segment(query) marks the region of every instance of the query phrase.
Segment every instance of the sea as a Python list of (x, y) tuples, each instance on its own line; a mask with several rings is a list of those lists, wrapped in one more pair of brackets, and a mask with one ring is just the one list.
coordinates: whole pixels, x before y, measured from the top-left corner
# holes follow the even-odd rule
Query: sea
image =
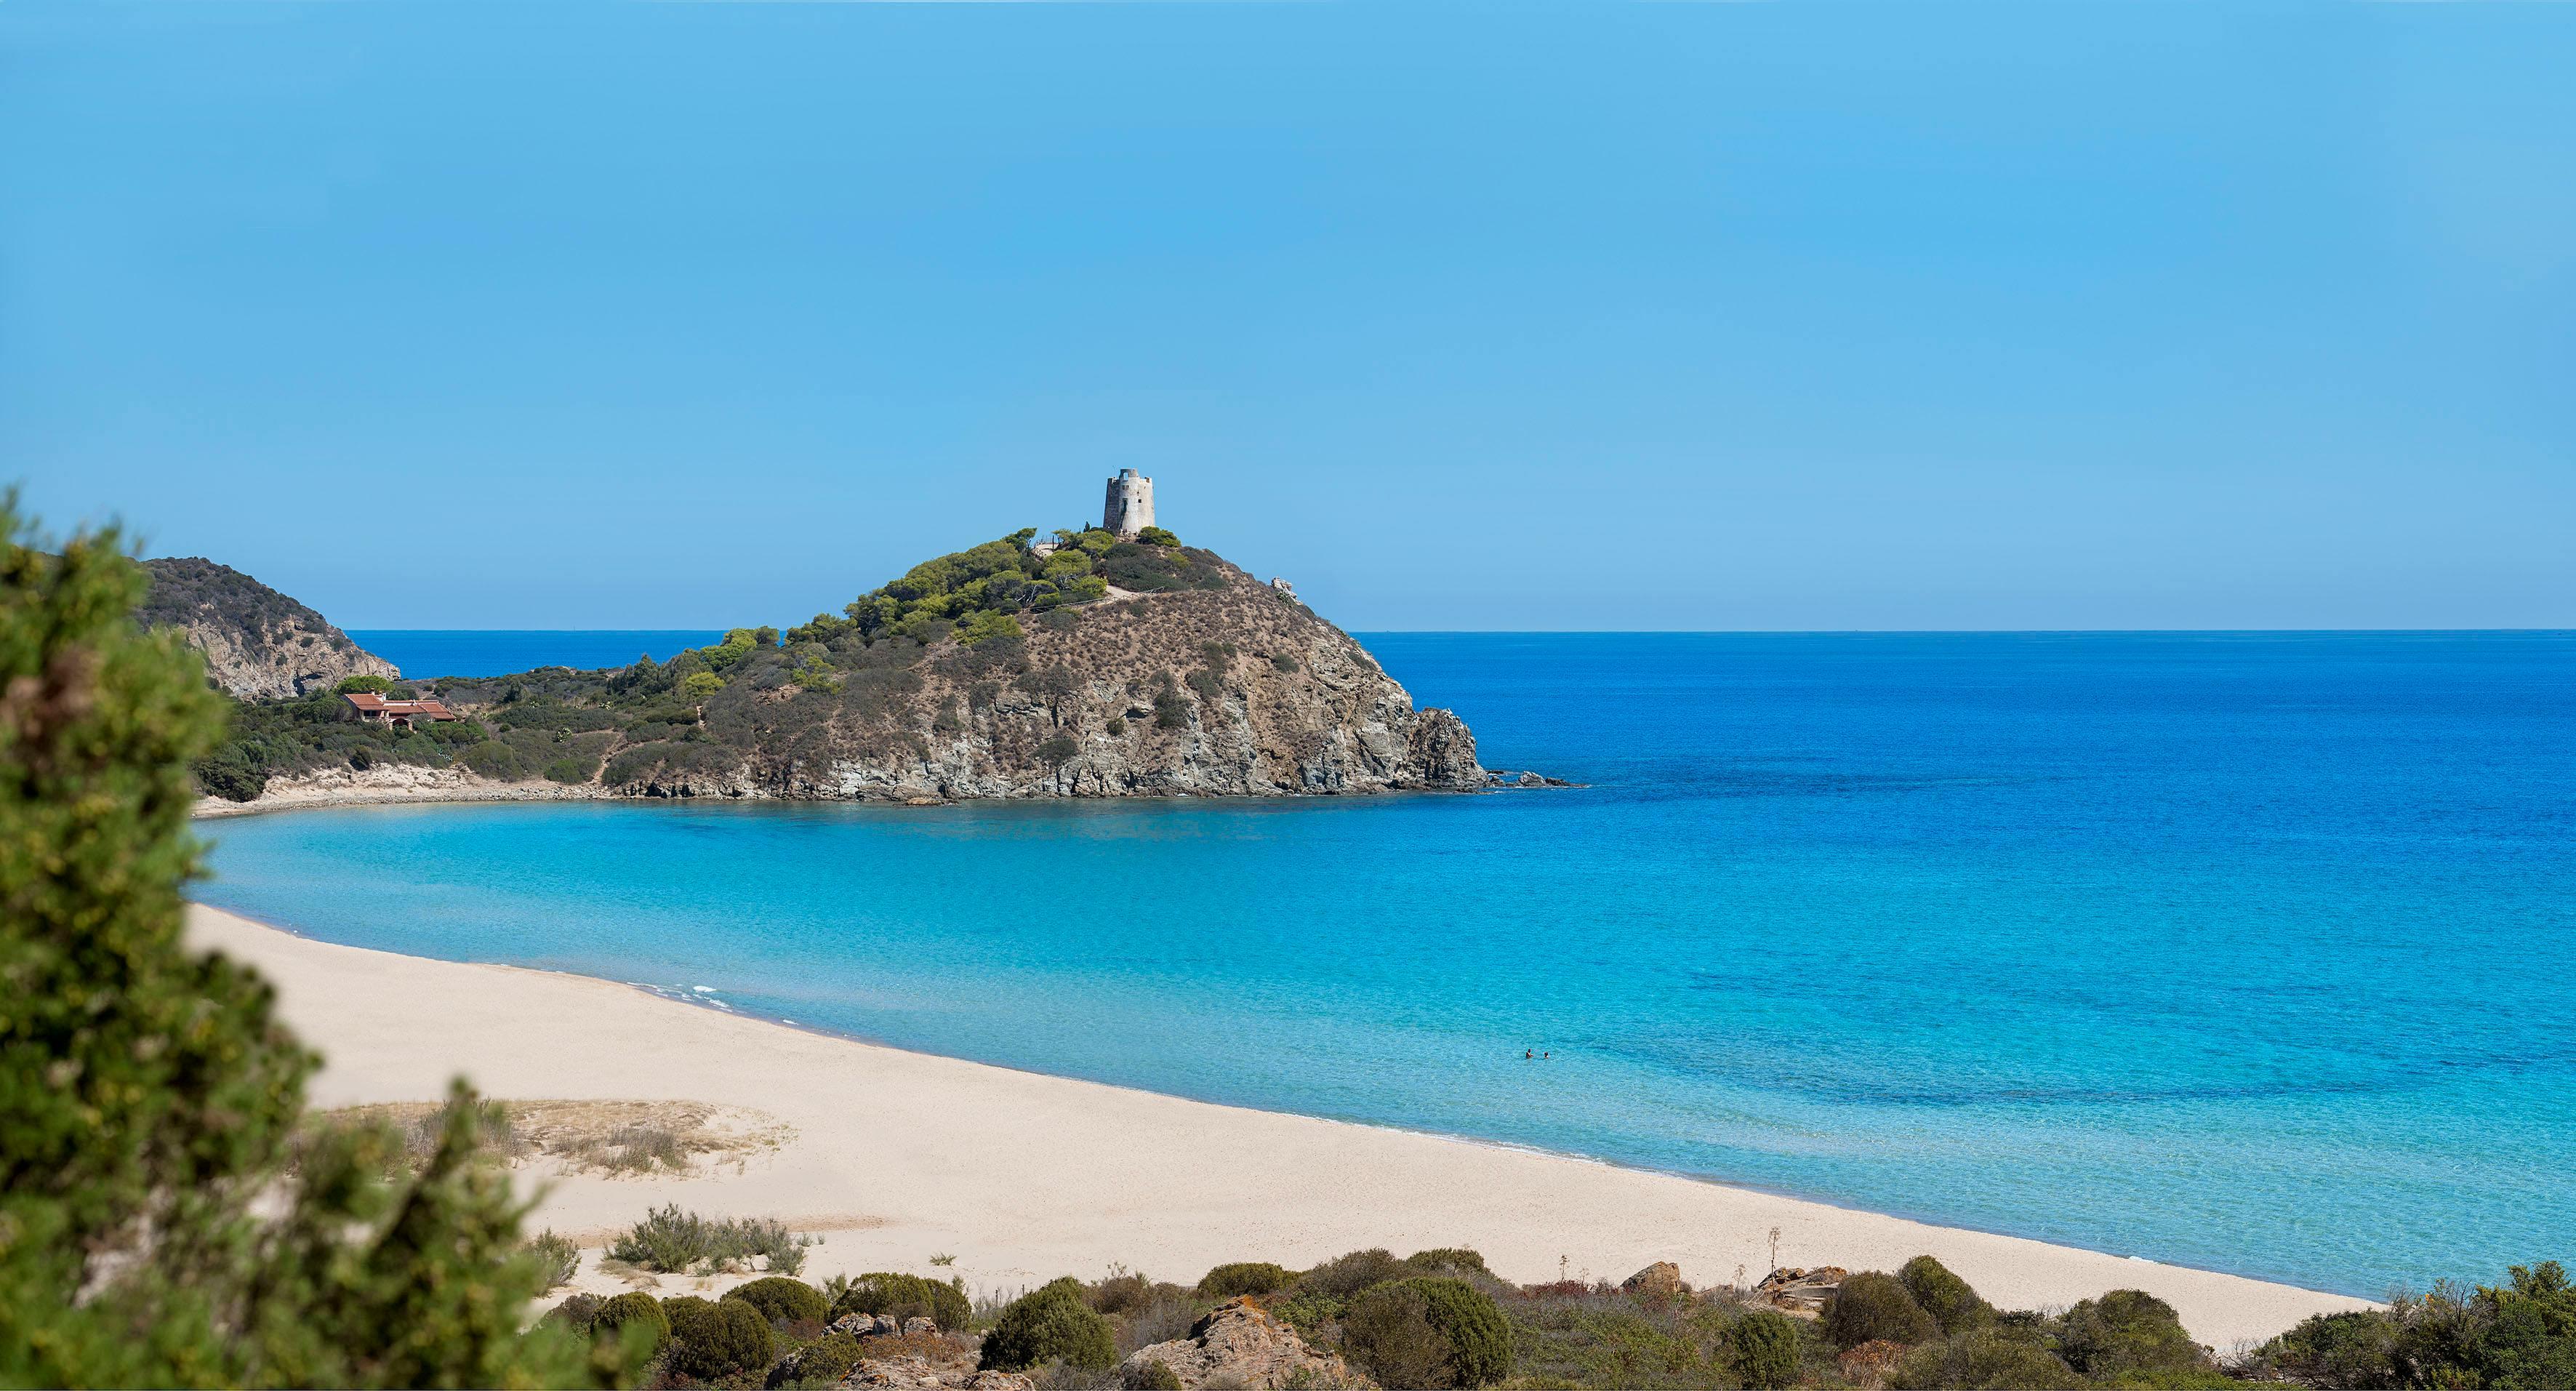
[[(537, 804), (319, 810), (215, 822), (204, 900), (326, 940), (456, 960), (511, 962), (637, 983), (705, 1005), (957, 1057), (1234, 1104), (1478, 1138), (2362, 1296), (2576, 1254), (2576, 633), (1362, 634), (1418, 702), (1457, 709), (1490, 766), (1535, 770), (1579, 785), (1459, 796), (938, 806)], [(690, 634), (442, 635), (415, 648), (361, 633), (414, 674), (624, 662)]]

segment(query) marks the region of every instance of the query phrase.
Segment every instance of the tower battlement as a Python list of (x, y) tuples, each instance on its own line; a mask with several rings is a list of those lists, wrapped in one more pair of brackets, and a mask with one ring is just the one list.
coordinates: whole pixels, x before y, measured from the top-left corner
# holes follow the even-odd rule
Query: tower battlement
[(1152, 480), (1133, 469), (1121, 469), (1116, 477), (1108, 479), (1102, 527), (1121, 538), (1130, 538), (1155, 524)]

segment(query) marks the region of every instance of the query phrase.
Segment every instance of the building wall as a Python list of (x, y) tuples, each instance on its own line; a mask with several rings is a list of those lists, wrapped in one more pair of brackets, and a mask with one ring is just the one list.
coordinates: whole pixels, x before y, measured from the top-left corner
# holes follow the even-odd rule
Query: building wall
[(1117, 477), (1108, 480), (1104, 507), (1103, 528), (1123, 537), (1132, 537), (1145, 528), (1155, 525), (1152, 479), (1138, 475), (1133, 469), (1122, 469)]

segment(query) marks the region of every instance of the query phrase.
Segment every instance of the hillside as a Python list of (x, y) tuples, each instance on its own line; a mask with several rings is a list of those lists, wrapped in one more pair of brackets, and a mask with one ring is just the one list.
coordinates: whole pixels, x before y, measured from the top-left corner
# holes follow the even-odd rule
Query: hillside
[(398, 678), (395, 666), (364, 650), (312, 608), (236, 570), (200, 557), (144, 561), (152, 586), (136, 617), (145, 627), (177, 627), (205, 657), (213, 684), (239, 699), (281, 699), (329, 689), (353, 674)]
[(1051, 554), (1027, 531), (925, 563), (831, 614), (789, 630), (737, 629), (721, 644), (608, 672), (549, 668), (508, 677), (423, 682), (466, 720), (409, 734), (334, 723), (327, 699), (247, 707), (233, 744), (200, 770), (208, 788), (245, 801), (272, 775), (421, 786), (401, 765), (456, 770), (451, 780), (548, 780), (574, 795), (897, 800), (1188, 795), (1263, 796), (1485, 787), (1472, 733), (1448, 710), (1421, 710), (1351, 636), (1210, 552), (1179, 546), (1166, 532), (1123, 543), (1103, 532), (1063, 533)]

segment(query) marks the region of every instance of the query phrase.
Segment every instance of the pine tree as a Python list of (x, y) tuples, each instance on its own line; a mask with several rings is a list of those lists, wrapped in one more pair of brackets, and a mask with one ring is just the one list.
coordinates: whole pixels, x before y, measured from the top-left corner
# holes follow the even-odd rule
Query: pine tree
[(385, 1128), (305, 1126), (302, 1088), (316, 1061), (276, 1020), (271, 989), (245, 966), (185, 946), (181, 885), (199, 871), (188, 765), (220, 736), (228, 702), (207, 688), (201, 661), (170, 633), (144, 634), (130, 617), (147, 583), (111, 528), (43, 549), (12, 497), (0, 501), (0, 1383), (15, 1385), (573, 1386), (617, 1379), (626, 1361), (622, 1347), (589, 1348), (551, 1327), (520, 1331), (541, 1276), (520, 1245), (521, 1207), (483, 1149), (484, 1110), (460, 1084), (435, 1153), (411, 1176)]

